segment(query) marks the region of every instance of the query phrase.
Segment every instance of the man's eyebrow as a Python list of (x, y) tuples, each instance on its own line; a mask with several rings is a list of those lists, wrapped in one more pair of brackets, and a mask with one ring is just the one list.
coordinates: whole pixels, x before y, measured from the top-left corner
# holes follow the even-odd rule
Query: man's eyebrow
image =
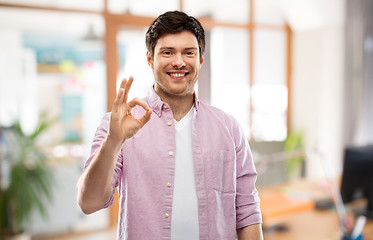
[(160, 50), (171, 50), (175, 48), (172, 47), (161, 47)]
[[(176, 48), (172, 47), (161, 47), (160, 50), (173, 50)], [(198, 50), (198, 48), (194, 47), (186, 47), (188, 48), (184, 48), (184, 50)]]
[(185, 50), (198, 50), (198, 48), (194, 47), (188, 47), (190, 48), (185, 48)]

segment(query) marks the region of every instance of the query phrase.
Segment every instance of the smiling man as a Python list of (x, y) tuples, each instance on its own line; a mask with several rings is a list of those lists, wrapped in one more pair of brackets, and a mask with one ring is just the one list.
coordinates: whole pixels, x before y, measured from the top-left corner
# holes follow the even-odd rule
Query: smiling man
[[(150, 66), (153, 70), (155, 79), (155, 90), (157, 94), (162, 100), (170, 105), (173, 112), (175, 120), (179, 121), (181, 119), (189, 112), (193, 104), (194, 94), (194, 87), (197, 80), (200, 69), (202, 66), (204, 58), (203, 54), (199, 54), (199, 48), (196, 36), (191, 31), (182, 31), (182, 32), (171, 34), (167, 34), (160, 38), (155, 46), (154, 51), (147, 51), (147, 59)], [(172, 106), (176, 104), (177, 106)]]
[(231, 116), (200, 101), (195, 93), (194, 87), (204, 60), (205, 37), (203, 28), (195, 18), (177, 11), (163, 13), (155, 20), (146, 33), (147, 61), (154, 74), (155, 84), (145, 99), (127, 99), (134, 78), (123, 79), (111, 112), (105, 115), (96, 132), (90, 156), (78, 183), (78, 202), (83, 212), (89, 214), (109, 206), (112, 202), (115, 188), (119, 188), (120, 200), (119, 218), (117, 239), (141, 240), (158, 239), (187, 240), (234, 240), (237, 234), (239, 240), (249, 239), (253, 240), (262, 239), (261, 218), (258, 194), (255, 185), (257, 175), (248, 144), (237, 121)]

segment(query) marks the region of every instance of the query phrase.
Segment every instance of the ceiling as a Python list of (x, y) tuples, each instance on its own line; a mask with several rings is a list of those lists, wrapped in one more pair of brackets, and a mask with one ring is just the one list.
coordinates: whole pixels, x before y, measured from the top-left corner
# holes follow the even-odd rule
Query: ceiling
[[(255, 5), (254, 20), (258, 23), (277, 25), (281, 25), (288, 23), (294, 31), (299, 31), (321, 27), (328, 24), (341, 24), (344, 20), (343, 12), (344, 0), (255, 0)], [(76, 35), (84, 35), (88, 30), (92, 25), (97, 35), (103, 36), (104, 31), (104, 21), (101, 15), (95, 14), (85, 14), (67, 13), (51, 11), (32, 10), (0, 7), (0, 28), (27, 31), (36, 31), (40, 30), (47, 31), (68, 33)], [(209, 16), (218, 21), (242, 24), (249, 22), (249, 0), (184, 0), (184, 11), (196, 17)], [(170, 10), (179, 9), (179, 0), (108, 0), (108, 5), (110, 12), (120, 14), (120, 13), (129, 12), (136, 15), (147, 16), (156, 16), (166, 11)], [(0, 0), (0, 3), (21, 4), (25, 4), (38, 6), (88, 10), (95, 11), (103, 11), (104, 0)]]

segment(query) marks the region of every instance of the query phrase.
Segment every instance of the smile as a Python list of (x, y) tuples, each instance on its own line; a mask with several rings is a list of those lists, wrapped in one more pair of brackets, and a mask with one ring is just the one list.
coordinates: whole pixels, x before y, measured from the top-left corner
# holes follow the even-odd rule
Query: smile
[(171, 76), (172, 77), (183, 77), (189, 74), (188, 72), (168, 72), (167, 74)]

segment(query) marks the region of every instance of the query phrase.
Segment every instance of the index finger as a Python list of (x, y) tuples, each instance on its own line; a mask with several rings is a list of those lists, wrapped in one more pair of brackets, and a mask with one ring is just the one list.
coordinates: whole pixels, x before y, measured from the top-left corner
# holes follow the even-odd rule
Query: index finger
[(129, 103), (128, 101), (128, 106), (132, 108), (136, 106), (137, 105), (141, 106), (142, 107), (146, 110), (149, 110), (149, 108), (146, 102), (145, 101), (138, 98), (136, 98), (132, 99)]
[(128, 98), (128, 94), (129, 92), (134, 79), (133, 76), (130, 76), (125, 86), (124, 93), (124, 97), (123, 101), (126, 103)]

